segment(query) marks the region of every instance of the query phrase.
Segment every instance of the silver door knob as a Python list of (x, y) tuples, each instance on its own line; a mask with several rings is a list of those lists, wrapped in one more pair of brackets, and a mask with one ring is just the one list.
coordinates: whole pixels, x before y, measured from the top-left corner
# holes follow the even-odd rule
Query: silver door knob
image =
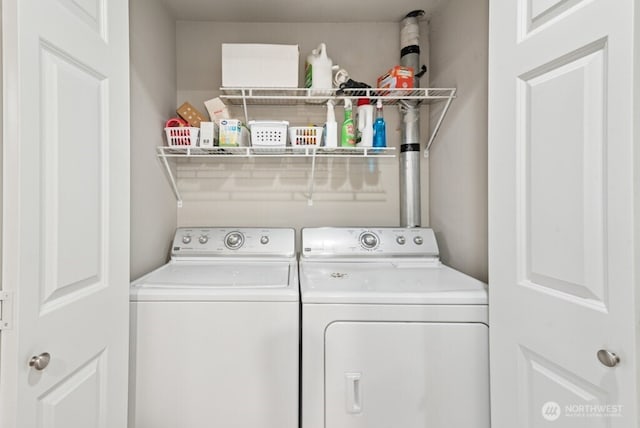
[(46, 352), (37, 356), (33, 356), (29, 361), (29, 366), (39, 371), (43, 370), (49, 365), (51, 358), (50, 354)]
[(614, 353), (607, 350), (602, 349), (597, 352), (597, 358), (604, 366), (609, 367), (614, 367), (620, 362), (620, 358)]

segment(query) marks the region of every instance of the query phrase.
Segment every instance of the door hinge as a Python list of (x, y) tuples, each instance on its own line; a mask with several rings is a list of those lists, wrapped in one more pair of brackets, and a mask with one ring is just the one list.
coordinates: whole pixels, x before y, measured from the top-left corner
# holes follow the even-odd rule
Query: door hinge
[(0, 291), (0, 330), (10, 330), (13, 326), (13, 292), (5, 291)]

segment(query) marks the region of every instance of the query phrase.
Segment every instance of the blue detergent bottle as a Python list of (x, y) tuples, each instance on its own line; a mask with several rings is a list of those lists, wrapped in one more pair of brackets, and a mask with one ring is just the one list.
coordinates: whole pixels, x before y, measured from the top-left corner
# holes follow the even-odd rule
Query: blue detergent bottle
[(382, 102), (379, 98), (376, 105), (376, 118), (373, 125), (373, 147), (386, 147), (386, 125), (384, 120)]

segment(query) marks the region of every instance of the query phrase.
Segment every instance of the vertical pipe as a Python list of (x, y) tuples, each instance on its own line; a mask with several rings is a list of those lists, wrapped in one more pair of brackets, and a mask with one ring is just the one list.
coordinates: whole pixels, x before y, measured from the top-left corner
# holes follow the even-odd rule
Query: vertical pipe
[[(421, 220), (420, 163), (420, 125), (418, 105), (416, 101), (406, 101), (401, 109), (402, 120), (400, 154), (400, 226), (405, 227), (415, 227), (420, 226)], [(401, 66), (412, 67), (415, 75), (420, 69), (420, 56), (418, 19), (424, 15), (424, 11), (416, 10), (407, 14), (400, 24), (401, 28)], [(414, 77), (414, 87), (420, 87), (419, 77)]]

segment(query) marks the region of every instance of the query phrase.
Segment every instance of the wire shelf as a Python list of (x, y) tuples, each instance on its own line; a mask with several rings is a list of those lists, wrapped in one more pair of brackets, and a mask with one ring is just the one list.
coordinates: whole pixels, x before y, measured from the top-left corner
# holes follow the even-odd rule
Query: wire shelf
[(455, 98), (456, 88), (420, 88), (406, 89), (354, 88), (321, 90), (305, 88), (221, 88), (221, 99), (228, 101), (231, 105), (287, 105), (310, 104), (321, 104), (331, 99), (335, 101), (350, 98), (369, 98), (375, 100), (379, 99), (386, 105), (400, 104), (404, 101), (413, 101), (423, 104), (445, 101)]

